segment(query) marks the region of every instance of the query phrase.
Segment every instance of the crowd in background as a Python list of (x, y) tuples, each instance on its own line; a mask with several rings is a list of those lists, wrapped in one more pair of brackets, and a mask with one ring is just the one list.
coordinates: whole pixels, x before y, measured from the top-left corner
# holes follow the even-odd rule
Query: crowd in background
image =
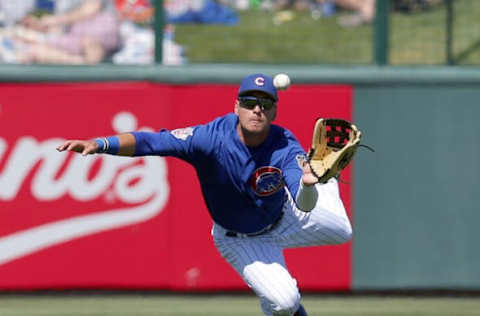
[[(0, 62), (5, 63), (32, 64), (95, 64), (108, 61), (120, 64), (143, 64), (154, 63), (154, 33), (152, 25), (154, 10), (149, 0), (24, 0), (20, 1), (0, 0)], [(165, 28), (165, 35), (163, 45), (163, 64), (181, 64), (185, 62), (182, 47), (174, 42), (174, 26), (169, 24)]]
[[(154, 50), (155, 36), (152, 24), (154, 9), (149, 0), (24, 0), (20, 1), (0, 0), (0, 63), (41, 64), (95, 64), (108, 61), (118, 64), (148, 64), (154, 62)], [(289, 18), (288, 12), (310, 10), (313, 19), (333, 16), (340, 10), (352, 12), (338, 16), (337, 23), (344, 27), (353, 27), (371, 23), (375, 17), (375, 0), (164, 0), (167, 20), (163, 40), (163, 64), (185, 64), (184, 48), (174, 42), (175, 24), (182, 23), (211, 23), (232, 25), (238, 23), (237, 11), (255, 8), (277, 12), (275, 23), (281, 23)], [(430, 6), (442, 0), (394, 0), (395, 8), (409, 10), (417, 6)]]
[[(372, 23), (375, 19), (376, 5), (376, 0), (220, 0), (240, 10), (256, 7), (266, 10), (274, 11), (278, 12), (278, 20), (281, 24), (282, 18), (287, 20), (293, 15), (286, 13), (289, 11), (310, 11), (313, 19), (318, 19), (324, 17), (332, 17), (337, 16), (336, 20), (338, 24), (343, 27), (354, 27)], [(439, 4), (444, 0), (392, 0), (392, 9), (395, 10), (409, 13), (414, 11), (425, 10)]]

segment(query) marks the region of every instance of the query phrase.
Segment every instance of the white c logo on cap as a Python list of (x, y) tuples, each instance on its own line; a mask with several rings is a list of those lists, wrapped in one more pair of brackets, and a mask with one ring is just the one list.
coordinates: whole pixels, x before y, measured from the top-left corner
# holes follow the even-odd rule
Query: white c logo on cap
[(265, 79), (262, 77), (256, 77), (254, 81), (257, 86), (263, 86), (264, 84)]

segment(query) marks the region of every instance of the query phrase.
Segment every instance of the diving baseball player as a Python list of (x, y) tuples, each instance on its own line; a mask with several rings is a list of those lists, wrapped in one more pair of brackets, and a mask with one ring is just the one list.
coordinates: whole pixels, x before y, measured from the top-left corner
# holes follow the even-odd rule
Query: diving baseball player
[(68, 140), (58, 147), (59, 151), (73, 151), (84, 154), (104, 153), (116, 155), (133, 156), (156, 155), (177, 157), (193, 165), (196, 170), (207, 207), (213, 221), (212, 235), (216, 248), (258, 296), (264, 313), (269, 316), (288, 315), (302, 316), (307, 315), (301, 304), (301, 297), (296, 282), (287, 269), (283, 254), (285, 248), (333, 244), (339, 244), (349, 241), (352, 235), (352, 229), (339, 194), (338, 182), (334, 176), (325, 183), (319, 183), (306, 160), (306, 153), (291, 132), (272, 123), (276, 118), (278, 95), (271, 77), (261, 74), (252, 74), (242, 80), (234, 106), (234, 112), (220, 117), (206, 124), (174, 130), (161, 130), (157, 132), (134, 132), (90, 140)]

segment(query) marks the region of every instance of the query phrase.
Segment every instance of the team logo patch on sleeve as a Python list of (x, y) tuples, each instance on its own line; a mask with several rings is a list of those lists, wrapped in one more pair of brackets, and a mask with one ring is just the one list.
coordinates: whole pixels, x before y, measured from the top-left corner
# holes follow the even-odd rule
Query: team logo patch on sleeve
[(284, 182), (281, 170), (277, 168), (268, 166), (256, 169), (251, 178), (249, 182), (250, 185), (255, 194), (262, 197), (271, 195), (283, 188)]
[(302, 168), (303, 170), (303, 167), (304, 163), (308, 160), (306, 156), (302, 154), (298, 154), (295, 158), (296, 158), (297, 163), (301, 170)]
[(173, 130), (170, 133), (175, 137), (182, 140), (186, 140), (188, 137), (193, 135), (194, 128), (192, 127), (187, 127), (185, 128), (181, 128)]

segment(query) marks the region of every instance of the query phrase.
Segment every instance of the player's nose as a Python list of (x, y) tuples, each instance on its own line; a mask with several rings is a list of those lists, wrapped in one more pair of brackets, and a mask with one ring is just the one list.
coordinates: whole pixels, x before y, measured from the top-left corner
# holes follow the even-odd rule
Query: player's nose
[(253, 109), (253, 112), (257, 113), (261, 113), (262, 111), (262, 107), (258, 104), (257, 103)]

